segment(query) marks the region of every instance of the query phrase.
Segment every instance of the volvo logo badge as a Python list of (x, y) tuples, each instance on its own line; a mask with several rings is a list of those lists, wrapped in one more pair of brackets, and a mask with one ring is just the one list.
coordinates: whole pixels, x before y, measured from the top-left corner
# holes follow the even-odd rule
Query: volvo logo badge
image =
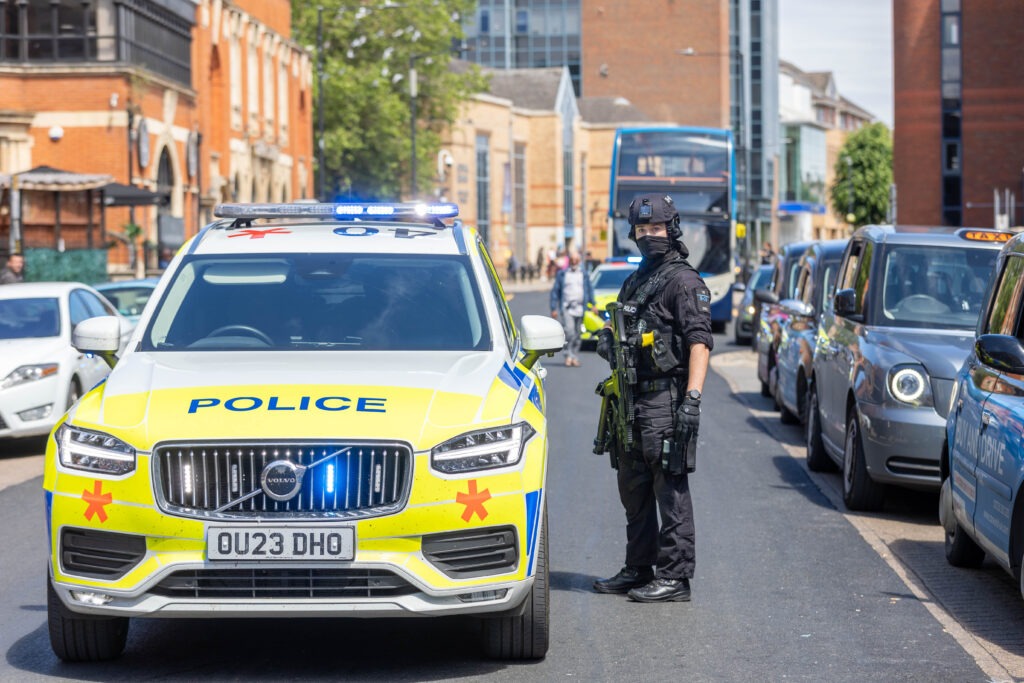
[(263, 469), (261, 475), (261, 487), (265, 494), (272, 499), (279, 501), (288, 501), (297, 495), (301, 489), (303, 476), (306, 468), (286, 460), (277, 460), (267, 464)]

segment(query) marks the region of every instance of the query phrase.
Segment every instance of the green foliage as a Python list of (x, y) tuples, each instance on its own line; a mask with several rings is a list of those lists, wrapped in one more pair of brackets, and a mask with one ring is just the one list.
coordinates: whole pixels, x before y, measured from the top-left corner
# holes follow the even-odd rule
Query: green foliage
[(852, 207), (855, 226), (885, 222), (889, 206), (889, 194), (893, 176), (892, 164), (893, 160), (892, 141), (889, 129), (883, 123), (874, 123), (863, 127), (849, 136), (841, 150), (835, 165), (835, 178), (830, 193), (832, 205), (838, 216), (845, 219), (848, 209)]
[[(417, 121), (417, 186), (422, 190), (430, 184), (443, 128), (454, 120), (460, 102), (487, 86), (477, 67), (458, 74), (448, 69), (453, 41), (463, 40), (461, 19), (475, 8), (474, 0), (407, 0), (403, 2), (327, 0), (323, 4), (323, 89), (325, 162), (328, 193), (393, 200), (409, 189), (411, 161), (409, 78), (410, 60), (414, 60), (418, 74)], [(293, 27), (297, 42), (310, 48), (316, 61), (318, 11), (315, 3), (296, 2), (292, 3)], [(314, 112), (314, 140), (318, 123)]]

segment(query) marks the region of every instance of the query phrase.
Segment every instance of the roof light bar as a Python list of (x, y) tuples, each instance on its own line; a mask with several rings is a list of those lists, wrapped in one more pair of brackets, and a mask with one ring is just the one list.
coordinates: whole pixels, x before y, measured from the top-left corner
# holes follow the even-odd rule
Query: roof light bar
[(308, 203), (254, 204), (220, 204), (215, 207), (214, 212), (215, 217), (245, 220), (264, 218), (305, 217), (334, 217), (339, 219), (413, 216), (423, 217), (427, 223), (436, 218), (455, 218), (460, 211), (455, 203), (438, 203), (434, 204), (416, 203)]

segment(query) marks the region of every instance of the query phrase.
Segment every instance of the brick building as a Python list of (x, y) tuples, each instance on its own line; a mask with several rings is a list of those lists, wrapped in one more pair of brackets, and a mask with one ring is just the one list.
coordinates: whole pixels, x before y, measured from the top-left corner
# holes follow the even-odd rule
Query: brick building
[[(1024, 225), (1024, 71), (1020, 67), (1020, 50), (1024, 40), (1024, 13), (1019, 3), (996, 0), (920, 0), (913, 2), (893, 2), (894, 50), (894, 174), (898, 192), (898, 219), (901, 223), (929, 225)], [(1015, 205), (1012, 217), (1007, 211), (1007, 199)]]
[[(12, 214), (21, 216), (22, 248), (46, 247), (69, 248), (86, 247), (87, 225), (102, 206), (108, 234), (117, 236), (131, 220), (141, 227), (145, 258), (136, 259), (135, 274), (154, 268), (210, 217), (211, 206), (220, 201), (279, 200), (309, 195), (312, 146), (309, 54), (290, 39), (290, 4), (285, 0), (131, 0), (123, 3), (112, 0), (6, 0), (0, 3), (0, 172), (12, 178), (0, 184), (0, 251), (11, 245)], [(153, 200), (127, 209), (122, 187), (19, 192), (19, 208), (12, 211), (12, 190), (21, 172), (40, 166), (109, 179), (153, 193)], [(130, 272), (131, 251), (123, 244), (109, 253), (110, 272)], [(59, 215), (63, 243), (48, 238)]]

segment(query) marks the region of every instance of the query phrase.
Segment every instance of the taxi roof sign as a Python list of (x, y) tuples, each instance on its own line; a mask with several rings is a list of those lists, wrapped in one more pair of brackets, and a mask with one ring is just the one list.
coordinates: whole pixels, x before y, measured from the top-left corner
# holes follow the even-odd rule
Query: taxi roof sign
[(990, 230), (964, 229), (959, 232), (959, 236), (966, 240), (974, 241), (993, 242), (1007, 242), (1014, 236), (1013, 232)]

